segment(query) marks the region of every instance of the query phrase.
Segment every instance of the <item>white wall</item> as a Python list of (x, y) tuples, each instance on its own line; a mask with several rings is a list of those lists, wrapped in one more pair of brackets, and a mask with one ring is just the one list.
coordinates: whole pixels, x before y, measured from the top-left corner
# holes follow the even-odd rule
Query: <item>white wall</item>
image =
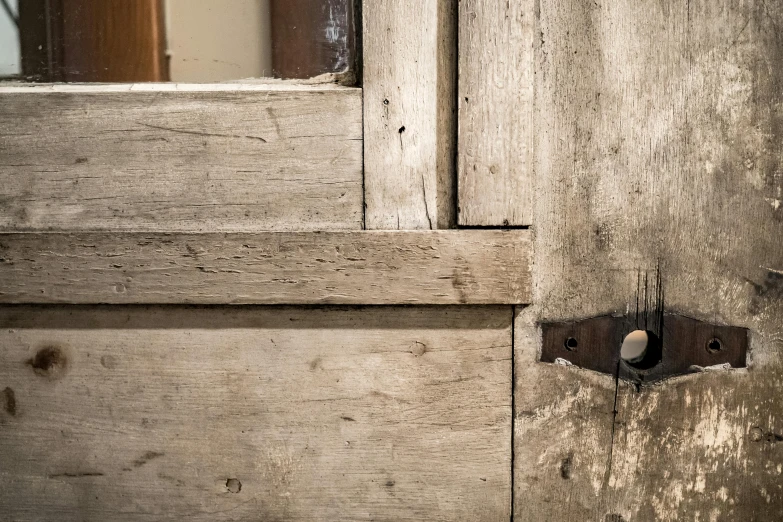
[[(0, 76), (4, 76), (20, 74), (21, 70), (21, 63), (18, 32), (14, 24), (7, 15), (4, 9), (0, 6)], [(15, 13), (18, 13), (17, 0), (6, 0)]]
[(268, 0), (166, 0), (167, 47), (170, 55), (170, 80), (177, 82), (207, 82), (271, 76), (271, 36), (269, 4)]

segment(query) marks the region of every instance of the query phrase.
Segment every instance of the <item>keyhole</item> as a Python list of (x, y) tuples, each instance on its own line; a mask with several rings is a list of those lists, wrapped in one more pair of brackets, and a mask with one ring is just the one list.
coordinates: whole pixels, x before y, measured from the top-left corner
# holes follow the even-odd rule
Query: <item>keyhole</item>
[(660, 343), (657, 337), (653, 332), (642, 330), (635, 330), (627, 335), (623, 341), (620, 355), (622, 360), (634, 368), (641, 370), (647, 370), (656, 366), (661, 360), (661, 348)]

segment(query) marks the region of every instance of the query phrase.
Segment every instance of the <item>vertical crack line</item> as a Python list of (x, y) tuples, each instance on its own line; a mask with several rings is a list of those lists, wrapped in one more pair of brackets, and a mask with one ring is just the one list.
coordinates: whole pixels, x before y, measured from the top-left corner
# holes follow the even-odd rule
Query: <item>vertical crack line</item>
[(354, 0), (353, 4), (352, 23), (354, 43), (354, 53), (352, 66), (355, 73), (356, 82), (355, 87), (363, 87), (363, 61), (364, 57), (363, 48), (363, 25), (362, 0)]
[(604, 500), (606, 503), (607, 491), (612, 472), (613, 460), (613, 450), (615, 438), (615, 430), (618, 411), (617, 406), (619, 391), (619, 383), (620, 361), (619, 359), (618, 361), (615, 373), (615, 389), (612, 414), (612, 422), (610, 434), (610, 444), (608, 454), (608, 464), (604, 479), (604, 485), (603, 490)]
[(365, 98), (364, 89), (362, 89), (362, 165), (361, 171), (362, 177), (362, 203), (361, 201), (362, 209), (362, 230), (367, 230), (367, 221), (366, 217), (367, 203), (366, 176), (366, 139), (365, 124), (366, 120), (365, 109)]
[(451, 65), (452, 69), (452, 87), (453, 93), (451, 123), (451, 133), (452, 159), (450, 176), (451, 214), (447, 227), (441, 225), (437, 228), (457, 228), (460, 210), (459, 201), (459, 171), (460, 159), (459, 148), (460, 94), (459, 69), (460, 48), (459, 37), (459, 18), (461, 2), (457, 2), (452, 19), (453, 43), (452, 47), (453, 57)]
[(640, 329), (640, 316), (639, 299), (641, 284), (641, 267), (637, 273), (637, 280), (636, 303), (636, 313), (635, 317), (636, 323), (636, 329)]
[(429, 211), (428, 207), (426, 189), (426, 185), (424, 175), (423, 173), (421, 177), (422, 186), (423, 200), (424, 202), (425, 214), (429, 224), (429, 230), (433, 230), (432, 220)]
[(615, 389), (613, 406), (612, 415), (612, 421), (611, 434), (609, 454), (609, 472), (611, 472), (612, 462), (613, 447), (614, 443), (615, 432), (615, 428), (618, 411), (617, 406), (618, 397), (619, 393), (619, 380), (620, 362), (618, 359), (617, 367), (615, 373)]
[(649, 282), (648, 273), (645, 269), (644, 280), (644, 330), (649, 331), (649, 323), (648, 319), (651, 306), (651, 299), (649, 289)]
[(656, 272), (656, 309), (657, 329), (658, 341), (662, 350), (663, 345), (664, 331), (664, 293), (660, 258), (657, 263)]
[(511, 309), (511, 435), (510, 458), (511, 467), (510, 486), (511, 491), (510, 498), (510, 521), (513, 522), (515, 505), (514, 501), (515, 497), (514, 479), (515, 475), (515, 432), (516, 410), (515, 403), (516, 381), (515, 341), (515, 328), (516, 306), (512, 304)]

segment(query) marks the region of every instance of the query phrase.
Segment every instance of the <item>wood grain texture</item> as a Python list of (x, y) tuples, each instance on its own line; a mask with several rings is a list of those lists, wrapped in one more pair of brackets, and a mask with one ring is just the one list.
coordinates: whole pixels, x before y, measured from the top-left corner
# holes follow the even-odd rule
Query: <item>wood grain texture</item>
[(459, 11), (459, 133), (458, 178), (459, 224), (475, 226), (531, 226), (533, 216), (532, 199), (534, 185), (533, 164), (533, 143), (535, 128), (533, 121), (534, 93), (534, 39), (535, 17), (534, 0), (516, 0), (508, 2), (487, 2), (479, 0), (461, 0)]
[(3, 307), (0, 311), (0, 410), (0, 512), (11, 520), (23, 521), (296, 520), (508, 521), (510, 508), (511, 380), (511, 307), (318, 309), (137, 307), (57, 308)]
[(141, 233), (107, 234), (0, 234), (0, 303), (82, 303), (313, 304), (510, 304), (530, 302), (529, 234), (525, 231), (472, 230), (468, 231), (372, 232), (221, 234), (145, 234)]
[[(582, 501), (579, 510), (596, 513), (592, 520), (658, 521), (663, 520), (775, 520), (783, 518), (779, 437), (783, 432), (782, 379), (783, 319), (783, 107), (780, 94), (783, 84), (782, 3), (758, 0), (745, 2), (695, 0), (679, 3), (653, 0), (600, 3), (578, 0), (541, 0), (536, 61), (536, 168), (534, 301), (538, 304), (515, 329), (536, 328), (536, 322), (581, 319), (609, 313), (625, 314), (659, 294), (652, 283), (660, 272), (664, 310), (710, 322), (751, 329), (749, 369), (686, 376), (638, 391), (621, 384), (617, 393), (616, 422), (605, 418), (604, 433), (615, 433), (606, 462), (606, 485), (597, 490), (590, 484), (605, 474), (591, 464), (604, 450), (591, 428), (576, 432), (566, 441), (551, 437), (580, 419), (580, 405), (562, 407), (562, 386), (543, 382), (536, 393), (550, 396), (548, 408), (559, 412), (547, 426), (526, 425), (518, 410), (516, 452), (530, 452), (533, 458), (516, 460), (516, 514), (519, 520), (568, 518), (572, 503), (542, 503), (536, 519), (525, 513), (525, 500), (561, 487)], [(574, 452), (572, 476), (591, 480), (565, 480), (555, 473), (525, 491), (523, 477), (536, 473), (536, 460)], [(587, 391), (582, 404), (605, 406), (607, 379), (598, 392)], [(531, 400), (518, 380), (517, 405)], [(557, 367), (549, 371), (573, 374), (575, 369)], [(591, 417), (581, 425), (594, 426)]]
[(365, 177), (366, 229), (434, 229), (453, 228), (456, 221), (456, 183), (455, 166), (456, 118), (454, 96), (456, 80), (456, 0), (434, 0), (390, 2), (386, 0), (365, 0), (363, 4), (363, 73), (365, 133)]
[(612, 445), (612, 424), (616, 384), (613, 377), (571, 366), (538, 363), (542, 332), (536, 325), (538, 310), (534, 307), (517, 308), (514, 327), (515, 416), (514, 435), (514, 520), (524, 521), (557, 520), (620, 522), (605, 517), (601, 498), (608, 482)]
[(361, 90), (336, 87), (246, 84), (210, 85), (125, 85), (109, 86), (79, 86), (1, 87), (0, 97), (0, 230), (26, 231), (45, 230), (110, 230), (223, 231), (360, 229), (362, 225), (362, 119)]

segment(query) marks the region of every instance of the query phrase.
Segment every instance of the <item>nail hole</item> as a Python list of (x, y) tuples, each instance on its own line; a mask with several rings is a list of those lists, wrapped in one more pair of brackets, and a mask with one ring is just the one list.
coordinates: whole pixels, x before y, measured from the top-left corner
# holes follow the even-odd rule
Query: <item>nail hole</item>
[(722, 342), (718, 338), (714, 338), (707, 342), (707, 351), (712, 354), (718, 353), (718, 352), (722, 351), (723, 347)]
[(235, 494), (240, 492), (242, 488), (242, 484), (237, 478), (231, 478), (226, 480), (226, 487), (228, 491)]
[(41, 348), (34, 357), (28, 360), (27, 364), (31, 366), (33, 370), (37, 375), (54, 380), (61, 378), (65, 373), (69, 365), (68, 360), (63, 350), (59, 346), (52, 345)]
[(388, 99), (384, 99), (383, 102), (384, 105), (389, 105), (389, 103), (390, 103)]
[(564, 344), (565, 349), (569, 351), (576, 351), (576, 350), (578, 346), (578, 342), (575, 338), (571, 337), (570, 337), (568, 338), (567, 338)]

